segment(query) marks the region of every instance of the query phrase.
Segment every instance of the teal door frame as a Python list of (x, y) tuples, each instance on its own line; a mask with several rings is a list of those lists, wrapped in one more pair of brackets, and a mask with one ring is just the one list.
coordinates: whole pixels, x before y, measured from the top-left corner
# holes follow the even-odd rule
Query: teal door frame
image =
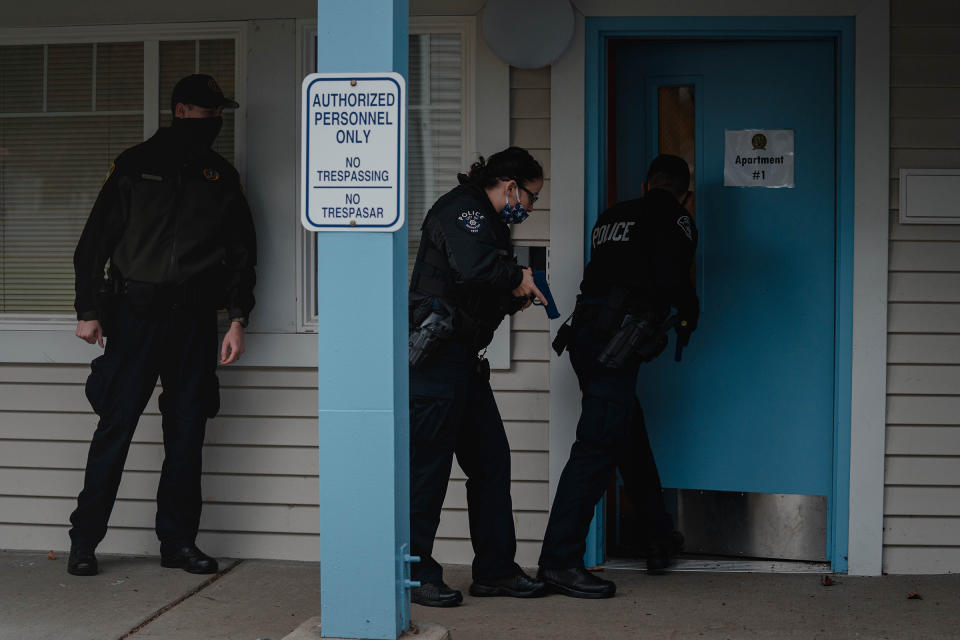
[[(606, 175), (605, 135), (607, 130), (606, 114), (607, 42), (610, 38), (703, 39), (775, 39), (832, 38), (837, 45), (837, 115), (836, 248), (834, 401), (833, 490), (827, 545), (834, 572), (845, 572), (848, 565), (851, 426), (854, 206), (854, 19), (850, 17), (685, 17), (664, 18), (631, 17), (609, 18), (586, 18), (585, 30), (585, 207), (583, 236), (585, 260), (589, 260), (589, 233), (605, 203), (602, 177)], [(597, 506), (584, 563), (590, 566), (603, 562), (603, 504)]]

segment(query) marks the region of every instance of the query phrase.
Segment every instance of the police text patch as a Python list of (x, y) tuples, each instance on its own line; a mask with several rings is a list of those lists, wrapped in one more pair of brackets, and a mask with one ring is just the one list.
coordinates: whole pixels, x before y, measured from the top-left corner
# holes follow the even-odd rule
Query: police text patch
[(465, 211), (460, 213), (457, 219), (457, 225), (466, 231), (472, 233), (478, 233), (484, 226), (486, 222), (485, 216), (481, 213), (477, 211)]

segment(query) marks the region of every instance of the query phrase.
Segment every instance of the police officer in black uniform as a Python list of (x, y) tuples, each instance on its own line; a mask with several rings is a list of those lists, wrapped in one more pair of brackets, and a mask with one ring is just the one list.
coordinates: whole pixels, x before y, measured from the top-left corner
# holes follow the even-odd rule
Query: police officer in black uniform
[[(503, 424), (489, 384), (489, 364), (477, 353), (486, 348), (505, 315), (528, 307), (533, 296), (546, 303), (533, 281), (532, 269), (520, 267), (514, 260), (508, 225), (522, 222), (535, 203), (543, 183), (542, 167), (526, 150), (511, 147), (473, 165), (469, 175), (459, 175), (460, 185), (441, 197), (428, 212), (410, 285), (411, 359), (410, 385), (411, 435), (411, 549), (422, 561), (412, 566), (412, 577), (422, 585), (412, 590), (412, 602), (436, 607), (457, 606), (463, 595), (443, 582), (441, 565), (431, 556), (454, 453), (466, 475), (470, 533), (474, 550), (472, 596), (534, 597), (543, 593), (543, 584), (528, 577), (514, 562), (516, 543), (510, 492), (510, 452)], [(417, 339), (441, 324), (445, 329), (420, 363)]]
[(150, 139), (123, 152), (115, 161), (90, 214), (75, 252), (77, 337), (106, 347), (104, 354), (94, 360), (85, 395), (100, 418), (90, 446), (83, 487), (71, 517), (69, 574), (94, 575), (98, 570), (94, 550), (105, 535), (133, 432), (159, 378), (164, 389), (158, 400), (162, 418), (164, 458), (157, 495), (156, 533), (161, 543), (161, 565), (198, 573), (216, 573), (218, 563), (195, 547), (201, 509), (201, 455), (206, 421), (220, 409), (217, 376), (217, 308), (227, 308), (231, 323), (220, 350), (220, 364), (234, 363), (244, 351), (244, 328), (254, 304), (256, 242), (252, 218), (235, 169), (211, 147), (222, 126), (222, 109), (238, 107), (208, 75), (195, 74), (178, 81), (172, 94), (173, 127), (160, 129)]
[[(591, 259), (586, 268), (574, 314), (570, 355), (582, 392), (582, 410), (574, 445), (559, 482), (543, 543), (538, 576), (552, 590), (572, 597), (603, 598), (614, 596), (616, 585), (585, 570), (583, 563), (586, 537), (595, 506), (602, 495), (615, 468), (619, 468), (628, 494), (645, 521), (655, 562), (664, 563), (661, 553), (676, 552), (677, 537), (663, 503), (659, 478), (636, 393), (637, 372), (641, 362), (655, 357), (666, 347), (666, 327), (671, 308), (677, 308), (677, 339), (685, 342), (696, 326), (700, 306), (689, 274), (697, 240), (696, 228), (683, 205), (687, 199), (690, 176), (686, 162), (677, 156), (661, 155), (653, 161), (642, 189), (644, 198), (615, 204), (600, 215), (591, 233)], [(635, 354), (612, 354), (623, 358), (617, 369), (601, 362), (605, 349), (620, 329), (633, 326), (632, 321), (643, 322), (646, 330)]]

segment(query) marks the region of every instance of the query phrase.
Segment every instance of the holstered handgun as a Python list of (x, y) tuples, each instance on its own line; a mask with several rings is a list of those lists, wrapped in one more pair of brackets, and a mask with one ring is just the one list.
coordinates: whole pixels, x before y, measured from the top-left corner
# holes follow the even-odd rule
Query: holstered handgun
[(409, 365), (415, 369), (428, 359), (453, 333), (453, 323), (452, 316), (433, 311), (409, 334)]
[(629, 364), (647, 362), (653, 360), (663, 352), (668, 342), (667, 333), (677, 319), (673, 316), (658, 324), (656, 314), (648, 313), (638, 316), (629, 314), (624, 317), (620, 327), (614, 334), (598, 357), (598, 361), (601, 365), (611, 369), (621, 369)]

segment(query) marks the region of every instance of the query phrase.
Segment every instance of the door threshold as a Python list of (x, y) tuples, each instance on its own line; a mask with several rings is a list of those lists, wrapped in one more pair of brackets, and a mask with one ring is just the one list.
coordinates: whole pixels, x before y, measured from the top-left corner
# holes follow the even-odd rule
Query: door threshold
[[(680, 558), (666, 571), (671, 572), (745, 573), (804, 574), (816, 574), (833, 573), (830, 563), (818, 562), (783, 560), (745, 559), (718, 559)], [(618, 559), (602, 564), (603, 569), (646, 571), (646, 564), (644, 560), (625, 559)]]

